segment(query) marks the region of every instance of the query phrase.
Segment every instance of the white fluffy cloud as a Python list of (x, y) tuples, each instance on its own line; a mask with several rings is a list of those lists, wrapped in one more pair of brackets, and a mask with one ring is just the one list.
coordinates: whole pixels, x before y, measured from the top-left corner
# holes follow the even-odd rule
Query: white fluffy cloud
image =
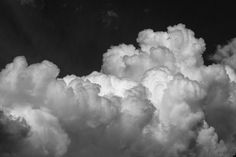
[[(39, 156), (74, 157), (78, 156), (85, 157), (129, 157), (138, 156), (161, 157), (178, 157), (186, 156), (207, 157), (211, 156), (226, 157), (235, 153), (236, 131), (235, 123), (236, 119), (236, 75), (233, 68), (227, 65), (221, 64), (205, 66), (203, 62), (202, 54), (206, 48), (203, 39), (196, 39), (192, 31), (180, 24), (169, 28), (166, 32), (155, 32), (149, 29), (139, 33), (137, 41), (141, 47), (138, 49), (131, 45), (122, 44), (118, 46), (111, 47), (104, 55), (101, 72), (93, 72), (87, 76), (79, 77), (72, 75), (61, 78), (57, 78), (59, 71), (56, 65), (47, 61), (37, 64), (28, 65), (24, 57), (17, 57), (0, 72), (0, 97), (3, 113), (11, 116), (0, 116), (0, 135), (8, 133), (12, 139), (3, 139), (7, 142), (0, 142), (0, 153), (4, 156)], [(10, 152), (5, 150), (6, 144), (17, 141), (23, 146)], [(9, 126), (17, 128), (12, 134), (8, 130)], [(14, 117), (22, 120), (14, 122)], [(21, 135), (23, 128), (25, 134)]]

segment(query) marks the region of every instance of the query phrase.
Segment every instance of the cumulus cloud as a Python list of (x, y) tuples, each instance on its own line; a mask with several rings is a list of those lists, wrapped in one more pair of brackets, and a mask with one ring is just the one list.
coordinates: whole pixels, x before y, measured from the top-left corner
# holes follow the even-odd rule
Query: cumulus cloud
[[(195, 39), (193, 31), (186, 28), (182, 23), (172, 27), (168, 27), (167, 32), (155, 32), (149, 29), (139, 33), (137, 40), (141, 48), (136, 48), (132, 45), (123, 44), (111, 47), (103, 56), (103, 64), (100, 72), (93, 72), (86, 76), (80, 77), (69, 75), (63, 78), (58, 78), (59, 68), (48, 60), (37, 64), (28, 65), (25, 57), (17, 57), (0, 72), (0, 102), (3, 110), (0, 114), (0, 138), (4, 138), (0, 143), (1, 156), (10, 156), (25, 157), (29, 156), (82, 157), (132, 157), (137, 156), (160, 157), (181, 157), (185, 156), (204, 157), (231, 157), (236, 151), (236, 129), (235, 125), (236, 119), (236, 75), (233, 68), (224, 64), (217, 64), (208, 66), (204, 65), (202, 55), (205, 49), (204, 39)], [(14, 143), (16, 145), (8, 145)]]
[(19, 117), (15, 117), (10, 114), (6, 113), (6, 112), (1, 110), (0, 113), (0, 135), (1, 139), (0, 144), (0, 151), (2, 155), (4, 154), (13, 153), (19, 151), (20, 151), (21, 147), (23, 148), (21, 145), (23, 144), (25, 139), (29, 136), (30, 128), (30, 126), (26, 123), (25, 119)]
[(235, 69), (236, 69), (236, 38), (232, 39), (227, 45), (222, 46), (218, 45), (217, 48), (216, 52), (213, 56), (212, 59), (219, 63), (225, 64), (230, 66)]

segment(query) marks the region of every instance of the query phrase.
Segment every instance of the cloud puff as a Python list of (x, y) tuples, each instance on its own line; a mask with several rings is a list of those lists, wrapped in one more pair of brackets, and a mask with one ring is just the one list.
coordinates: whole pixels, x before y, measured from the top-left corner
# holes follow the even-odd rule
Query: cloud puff
[(217, 48), (216, 52), (212, 57), (213, 60), (219, 63), (225, 64), (230, 66), (235, 69), (236, 69), (236, 38), (232, 39), (227, 45), (222, 46), (218, 45)]
[[(236, 120), (236, 101), (235, 72), (229, 65), (220, 64), (205, 66), (203, 62), (202, 54), (206, 48), (203, 39), (196, 39), (193, 32), (180, 24), (169, 28), (166, 32), (155, 32), (149, 29), (139, 33), (137, 40), (141, 48), (136, 48), (132, 45), (123, 44), (111, 47), (103, 56), (103, 64), (100, 72), (93, 72), (86, 76), (80, 77), (69, 75), (63, 78), (58, 78), (59, 68), (48, 60), (37, 64), (27, 65), (25, 57), (17, 57), (0, 72), (0, 101), (3, 111), (0, 115), (1, 134), (6, 134), (12, 136), (14, 140), (6, 138), (0, 145), (2, 155), (9, 156), (39, 156), (74, 157), (78, 156), (89, 157), (99, 156), (120, 157), (146, 156), (155, 157), (178, 157), (186, 156), (207, 157), (211, 156), (222, 157), (232, 156), (235, 152), (236, 130), (235, 124)], [(14, 142), (20, 143), (9, 147), (10, 143)], [(10, 132), (12, 126), (16, 128), (14, 132)], [(18, 121), (11, 117), (20, 117)], [(6, 115), (5, 110), (11, 116)]]

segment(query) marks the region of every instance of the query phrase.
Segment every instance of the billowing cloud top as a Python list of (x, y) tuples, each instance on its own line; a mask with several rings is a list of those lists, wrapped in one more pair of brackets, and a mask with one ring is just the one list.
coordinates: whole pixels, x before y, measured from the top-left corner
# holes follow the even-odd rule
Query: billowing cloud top
[(0, 72), (0, 101), (1, 105), (0, 120), (0, 155), (6, 157), (12, 156), (17, 157), (78, 157), (133, 157), (137, 156), (148, 157), (224, 157), (231, 156), (235, 153), (236, 135), (236, 76), (232, 65), (218, 64), (207, 66), (203, 64), (202, 54), (206, 48), (203, 39), (196, 39), (192, 31), (180, 24), (169, 28), (166, 32), (155, 32), (149, 29), (139, 33), (137, 40), (141, 48), (137, 49), (132, 45), (122, 45), (111, 47), (104, 55), (101, 72), (92, 72), (89, 76), (79, 77), (72, 75), (61, 78), (57, 78), (59, 70), (53, 63), (46, 61), (28, 66), (24, 57), (17, 57)]

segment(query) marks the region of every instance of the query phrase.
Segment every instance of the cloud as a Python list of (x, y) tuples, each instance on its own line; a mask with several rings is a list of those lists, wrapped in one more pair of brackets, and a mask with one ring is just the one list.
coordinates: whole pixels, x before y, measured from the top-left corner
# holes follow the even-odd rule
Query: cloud
[[(204, 39), (196, 39), (193, 32), (182, 24), (167, 28), (167, 32), (155, 32), (149, 29), (139, 33), (137, 40), (141, 48), (136, 48), (132, 45), (123, 44), (111, 47), (103, 56), (103, 64), (100, 72), (93, 72), (89, 75), (80, 77), (73, 75), (69, 75), (63, 78), (58, 78), (59, 68), (50, 61), (29, 65), (24, 57), (17, 57), (0, 72), (0, 101), (3, 111), (7, 111), (12, 117), (20, 117), (20, 121), (11, 119), (5, 112), (1, 112), (0, 124), (2, 134), (9, 134), (14, 137), (13, 141), (6, 138), (0, 145), (2, 156), (39, 156), (74, 157), (78, 156), (89, 157), (99, 156), (104, 157), (131, 157), (135, 156), (174, 157), (190, 156), (203, 157), (213, 156), (220, 157), (232, 156), (235, 152), (236, 130), (235, 124), (236, 120), (236, 101), (235, 72), (230, 66), (223, 64), (217, 64), (208, 66), (204, 65), (202, 55), (205, 49)], [(11, 151), (6, 150), (6, 144), (18, 141)], [(10, 126), (18, 128), (11, 135), (10, 131)], [(23, 129), (24, 134), (20, 133)]]
[(218, 45), (217, 48), (216, 52), (212, 57), (213, 60), (219, 63), (225, 64), (230, 66), (235, 69), (236, 69), (236, 38), (232, 39), (227, 45), (222, 46)]
[(30, 130), (30, 126), (26, 123), (25, 119), (19, 117), (15, 117), (10, 114), (5, 113), (5, 111), (0, 111), (0, 135), (1, 139), (0, 144), (0, 150), (1, 154), (13, 153), (16, 152), (20, 151), (20, 149), (24, 147), (20, 145), (25, 142), (24, 141), (29, 135)]

